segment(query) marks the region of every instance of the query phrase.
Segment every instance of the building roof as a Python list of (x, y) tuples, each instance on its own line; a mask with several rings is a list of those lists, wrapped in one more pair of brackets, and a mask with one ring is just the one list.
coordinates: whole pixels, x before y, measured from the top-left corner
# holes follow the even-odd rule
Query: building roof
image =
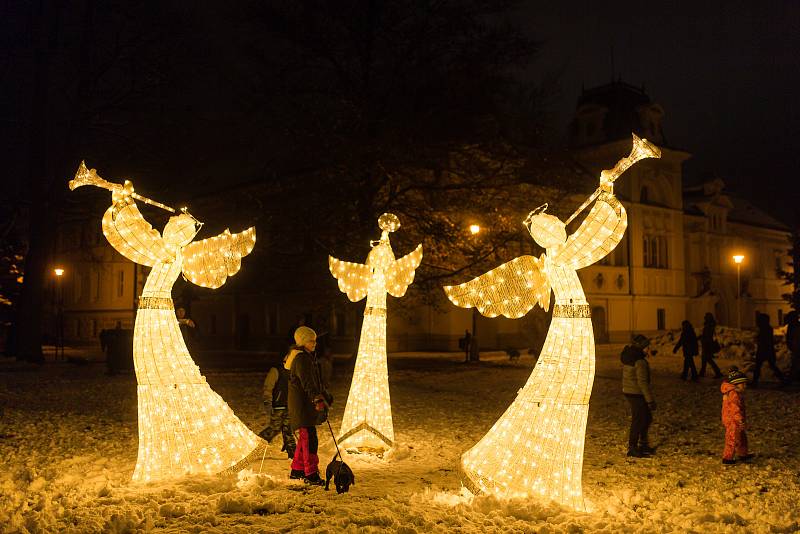
[[(642, 109), (651, 106), (659, 107), (655, 105), (642, 87), (637, 87), (619, 80), (600, 86), (583, 90), (577, 102), (576, 110), (578, 115), (596, 108), (604, 111), (602, 122), (602, 133), (599, 137), (595, 136), (585, 137), (578, 132), (578, 120), (573, 120), (570, 126), (570, 141), (573, 146), (584, 146), (630, 138), (630, 133), (634, 132), (641, 137), (653, 138), (654, 133), (645, 131), (640, 113)], [(663, 138), (655, 140), (660, 144), (664, 143)], [(663, 136), (659, 126), (657, 136)]]
[(704, 211), (699, 206), (704, 204), (715, 203), (727, 210), (727, 221), (758, 227), (790, 232), (789, 227), (745, 198), (724, 190), (725, 184), (719, 177), (709, 181), (693, 186), (685, 187), (683, 191), (683, 198), (684, 212), (693, 215), (704, 215)]

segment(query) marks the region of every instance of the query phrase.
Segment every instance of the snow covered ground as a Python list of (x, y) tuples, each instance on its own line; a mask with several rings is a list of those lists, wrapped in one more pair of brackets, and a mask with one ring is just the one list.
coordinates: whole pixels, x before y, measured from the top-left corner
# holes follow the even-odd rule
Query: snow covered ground
[[(678, 380), (682, 358), (662, 349), (652, 360), (658, 409), (651, 434), (659, 453), (651, 459), (626, 459), (627, 405), (620, 391), (619, 346), (601, 349), (591, 405), (585, 450), (584, 491), (594, 511), (584, 514), (533, 501), (499, 502), (490, 497), (471, 498), (461, 491), (457, 470), (460, 455), (485, 433), (527, 379), (534, 362), (528, 355), (512, 362), (500, 354), (489, 355), (479, 364), (461, 364), (461, 355), (398, 355), (390, 357), (390, 382), (397, 446), (383, 459), (361, 455), (346, 458), (357, 479), (349, 494), (339, 495), (288, 480), (289, 463), (274, 446), (263, 462), (238, 476), (201, 478), (141, 487), (128, 485), (136, 459), (137, 432), (135, 379), (132, 375), (107, 377), (101, 365), (46, 364), (42, 369), (0, 360), (0, 399), (6, 406), (0, 424), (0, 529), (4, 532), (130, 532), (154, 530), (172, 532), (533, 532), (792, 532), (800, 530), (800, 393), (794, 388), (778, 389), (766, 369), (763, 389), (747, 392), (751, 448), (759, 455), (753, 464), (721, 466), (720, 381), (706, 378), (697, 383)], [(249, 370), (206, 370), (208, 381), (255, 432), (261, 429), (263, 416), (259, 396), (263, 373)], [(337, 361), (333, 426), (337, 430), (350, 381), (346, 362)], [(321, 468), (332, 458), (334, 449), (327, 427), (320, 427)], [(741, 354), (719, 361), (722, 368), (741, 363)]]

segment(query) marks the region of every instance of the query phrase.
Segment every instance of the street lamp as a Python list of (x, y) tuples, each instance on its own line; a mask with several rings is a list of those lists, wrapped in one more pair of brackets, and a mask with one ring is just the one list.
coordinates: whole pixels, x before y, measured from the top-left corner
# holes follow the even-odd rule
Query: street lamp
[(61, 359), (64, 360), (63, 328), (63, 292), (61, 280), (65, 271), (63, 268), (58, 267), (53, 270), (56, 277), (57, 305), (56, 337), (55, 344), (55, 359), (59, 360), (59, 350), (60, 348)]
[[(473, 345), (475, 348), (476, 359), (479, 359), (479, 349), (477, 337), (477, 322), (478, 312), (476, 307), (472, 307), (472, 335), (468, 349), (469, 355), (468, 361), (471, 361), (473, 352)], [(477, 236), (480, 233), (481, 229), (480, 225), (476, 224), (471, 224), (469, 227), (469, 231), (473, 236)]]
[(744, 259), (744, 255), (733, 255), (733, 261), (735, 262), (737, 269), (737, 328), (741, 330), (741, 315), (740, 311), (741, 305), (741, 293), (740, 276), (740, 272), (741, 264)]

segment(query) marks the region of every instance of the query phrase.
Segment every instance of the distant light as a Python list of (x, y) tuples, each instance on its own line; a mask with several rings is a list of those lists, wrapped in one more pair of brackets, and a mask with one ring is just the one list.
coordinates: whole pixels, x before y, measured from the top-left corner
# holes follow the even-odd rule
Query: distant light
[(477, 234), (481, 231), (481, 227), (477, 224), (473, 224), (469, 226), (469, 230), (472, 235), (476, 235)]
[(733, 259), (736, 264), (741, 264), (744, 258), (744, 255), (735, 255), (734, 254)]
[(64, 273), (64, 269), (62, 268), (55, 268), (54, 271), (55, 275), (59, 277), (61, 277)]

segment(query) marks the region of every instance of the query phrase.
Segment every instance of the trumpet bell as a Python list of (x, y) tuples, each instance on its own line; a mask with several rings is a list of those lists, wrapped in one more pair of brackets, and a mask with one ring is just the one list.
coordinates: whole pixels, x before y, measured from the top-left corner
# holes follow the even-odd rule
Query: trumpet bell
[(68, 182), (69, 189), (74, 190), (79, 187), (86, 185), (100, 185), (101, 182), (105, 182), (97, 174), (95, 169), (88, 169), (85, 164), (85, 160), (81, 162), (74, 178)]
[(661, 150), (656, 146), (647, 140), (639, 137), (634, 133), (632, 133), (633, 139), (633, 145), (632, 150), (628, 158), (632, 160), (632, 164), (647, 158), (661, 158)]
[(634, 133), (632, 133), (633, 140), (633, 144), (631, 152), (628, 156), (619, 160), (612, 170), (603, 170), (601, 174), (601, 184), (608, 187), (622, 174), (635, 163), (643, 159), (650, 158), (655, 158), (657, 159), (661, 157), (661, 150), (656, 146), (645, 139), (639, 137)]

